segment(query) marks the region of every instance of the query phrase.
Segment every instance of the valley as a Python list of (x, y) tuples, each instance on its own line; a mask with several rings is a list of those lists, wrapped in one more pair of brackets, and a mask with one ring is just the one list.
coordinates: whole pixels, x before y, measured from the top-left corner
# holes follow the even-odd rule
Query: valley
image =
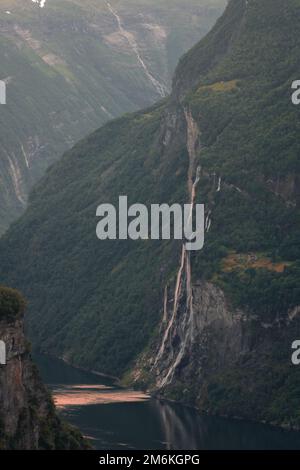
[(6, 83), (8, 101), (0, 107), (0, 235), (26, 208), (30, 190), (52, 164), (79, 140), (101, 126), (105, 122), (125, 113), (145, 107), (164, 97), (170, 92), (172, 75), (180, 56), (208, 31), (225, 5), (225, 0), (201, 1), (192, 0), (185, 6), (178, 0), (169, 1), (164, 7), (156, 0), (138, 0), (101, 1), (52, 0), (43, 3), (30, 0), (2, 0), (0, 4), (0, 79)]
[[(267, 423), (290, 430), (300, 430), (299, 409), (300, 369), (291, 363), (291, 345), (300, 336), (299, 245), (300, 222), (299, 159), (299, 108), (291, 103), (291, 84), (299, 72), (300, 4), (295, 0), (231, 0), (225, 11), (208, 34), (181, 58), (175, 72), (170, 95), (145, 108), (110, 121), (79, 142), (51, 167), (31, 193), (27, 210), (0, 240), (0, 281), (21, 290), (29, 300), (27, 330), (37, 352), (61, 358), (74, 366), (119, 377), (124, 387), (148, 391), (154, 399), (173, 401), (196, 408), (203, 414)], [(181, 240), (98, 240), (95, 231), (95, 211), (102, 203), (117, 206), (120, 195), (127, 195), (129, 206), (138, 202), (148, 207), (152, 204), (205, 204), (205, 234), (204, 250), (187, 252)], [(110, 21), (118, 28), (118, 37), (109, 38), (110, 43), (117, 40), (136, 51), (124, 28), (124, 13), (111, 1)], [(153, 91), (155, 87), (135, 53), (132, 59)], [(151, 67), (151, 76), (163, 83), (163, 74), (155, 75)]]

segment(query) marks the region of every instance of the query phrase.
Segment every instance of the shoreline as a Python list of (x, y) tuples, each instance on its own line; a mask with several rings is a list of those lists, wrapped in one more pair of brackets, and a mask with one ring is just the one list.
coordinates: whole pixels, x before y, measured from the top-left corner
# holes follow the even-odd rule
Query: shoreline
[[(270, 422), (257, 420), (238, 416), (223, 415), (210, 413), (204, 410), (199, 409), (197, 406), (176, 400), (171, 399), (150, 390), (142, 388), (139, 390), (148, 395), (150, 399), (155, 399), (166, 403), (170, 403), (182, 406), (194, 410), (198, 413), (208, 417), (220, 418), (229, 420), (238, 421), (242, 421), (246, 422), (259, 424), (271, 427), (271, 428), (281, 430), (284, 432), (295, 432), (300, 433), (300, 427), (292, 427), (294, 426), (275, 424)], [(62, 362), (66, 365), (72, 367), (77, 370), (89, 373), (98, 377), (106, 378), (114, 381), (114, 384), (119, 388), (125, 390), (131, 390), (131, 389), (122, 385), (122, 379), (108, 374), (105, 374), (95, 370), (82, 367), (75, 365), (71, 362), (62, 357), (56, 356), (51, 354), (41, 353), (37, 353), (37, 354), (58, 360)]]

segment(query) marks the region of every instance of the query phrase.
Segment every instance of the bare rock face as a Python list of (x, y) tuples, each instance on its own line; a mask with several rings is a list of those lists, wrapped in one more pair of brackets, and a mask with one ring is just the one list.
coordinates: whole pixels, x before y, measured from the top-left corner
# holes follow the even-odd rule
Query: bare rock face
[[(191, 374), (195, 379), (195, 372), (198, 380), (204, 382), (205, 378), (205, 371), (208, 359), (214, 358), (214, 369), (220, 368), (227, 362), (233, 360), (239, 355), (248, 350), (248, 342), (243, 333), (243, 324), (247, 322), (246, 316), (241, 312), (230, 309), (222, 290), (210, 283), (203, 282), (191, 287), (193, 294), (193, 303), (190, 309), (183, 308), (182, 300), (185, 296), (184, 291), (180, 295), (178, 311), (172, 318), (172, 324), (169, 328), (169, 335), (165, 340), (164, 351), (160, 349), (161, 355), (156, 357), (154, 362), (156, 371), (156, 387), (161, 388), (169, 388), (181, 374), (186, 380)], [(189, 361), (192, 356), (193, 360)]]
[(150, 350), (140, 359), (132, 375), (132, 381), (140, 386), (146, 385), (156, 395), (196, 406), (203, 412), (266, 422), (292, 429), (299, 429), (299, 421), (296, 414), (298, 400), (296, 391), (300, 380), (300, 369), (291, 364), (291, 346), (294, 339), (299, 336), (300, 330), (299, 308), (280, 314), (269, 324), (249, 312), (235, 309), (220, 287), (209, 282), (194, 282), (191, 287), (193, 302), (189, 309), (186, 308), (186, 279), (183, 279), (176, 312), (172, 308), (175, 290), (165, 291), (164, 312), (159, 337), (155, 339)]
[(54, 405), (49, 393), (40, 378), (37, 370), (31, 358), (29, 345), (24, 335), (22, 313), (25, 305), (21, 296), (15, 290), (0, 287), (0, 340), (5, 344), (6, 354), (6, 364), (0, 365), (0, 449), (20, 449), (24, 450), (33, 449), (77, 449), (86, 447), (84, 441), (77, 431), (64, 424), (56, 415)]

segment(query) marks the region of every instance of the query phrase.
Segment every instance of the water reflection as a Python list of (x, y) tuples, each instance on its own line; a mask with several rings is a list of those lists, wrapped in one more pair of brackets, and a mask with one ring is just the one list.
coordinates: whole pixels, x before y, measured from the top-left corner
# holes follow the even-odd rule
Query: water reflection
[(109, 379), (105, 379), (67, 366), (61, 362), (43, 357), (37, 359), (45, 382), (51, 385), (57, 405), (64, 418), (81, 429), (82, 433), (92, 440), (92, 445), (97, 449), (107, 450), (128, 449), (156, 450), (166, 449), (170, 450), (263, 449), (300, 449), (300, 434), (284, 431), (267, 426), (255, 423), (204, 416), (191, 409), (175, 404), (152, 399), (141, 392), (120, 389)]
[(196, 412), (192, 409), (166, 403), (159, 403), (157, 412), (160, 416), (165, 436), (166, 449), (171, 450), (177, 449), (196, 450), (247, 450), (300, 449), (300, 434), (286, 431), (262, 424), (245, 421), (240, 421), (202, 415)]
[(138, 402), (149, 399), (150, 397), (144, 393), (130, 390), (124, 390), (106, 386), (104, 385), (72, 385), (74, 386), (55, 387), (53, 393), (55, 403), (58, 408), (64, 408), (76, 406), (84, 406), (114, 403)]

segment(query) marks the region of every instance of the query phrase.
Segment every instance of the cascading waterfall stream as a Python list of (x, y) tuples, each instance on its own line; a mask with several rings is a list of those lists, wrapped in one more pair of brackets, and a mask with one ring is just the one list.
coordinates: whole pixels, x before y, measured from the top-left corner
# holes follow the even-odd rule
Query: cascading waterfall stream
[(168, 286), (166, 285), (164, 293), (164, 309), (163, 322), (162, 327), (165, 323), (166, 324), (168, 317), (168, 299)]
[(107, 6), (112, 15), (114, 16), (117, 22), (119, 31), (121, 35), (125, 38), (136, 57), (139, 64), (144, 71), (146, 76), (153, 86), (158, 94), (163, 98), (167, 97), (168, 91), (166, 86), (158, 81), (152, 74), (149, 70), (140, 53), (136, 42), (131, 33), (127, 31), (124, 27), (121, 19), (116, 10), (112, 6), (108, 1)]
[[(186, 302), (181, 320), (181, 333), (182, 331), (181, 343), (177, 355), (171, 345), (171, 359), (172, 363), (164, 377), (160, 381), (160, 388), (171, 382), (177, 367), (181, 363), (189, 343), (193, 341), (195, 328), (194, 320), (193, 301), (192, 274), (190, 252), (186, 250), (185, 243), (182, 247), (180, 267), (177, 275), (174, 296), (172, 315), (166, 327), (160, 347), (155, 360), (154, 367), (158, 365), (163, 358), (166, 352), (167, 346), (171, 344), (172, 339), (171, 336), (181, 307), (180, 302), (185, 288), (186, 295)], [(189, 110), (185, 109), (184, 112), (187, 125), (187, 146), (189, 157), (188, 179), (187, 184), (190, 197), (190, 207), (189, 222), (192, 217), (195, 204), (197, 186), (200, 180), (201, 167), (197, 167), (195, 179), (196, 147), (199, 135), (198, 127)], [(165, 290), (164, 307), (164, 323), (166, 322), (167, 314), (166, 308), (167, 304), (166, 292)]]
[(39, 8), (44, 8), (46, 3), (46, 0), (31, 0), (34, 2), (32, 3), (36, 3), (41, 7)]
[(14, 153), (10, 155), (9, 156), (8, 152), (4, 151), (7, 157), (9, 164), (9, 171), (15, 192), (15, 194), (20, 203), (25, 207), (26, 203), (25, 195), (22, 186), (22, 174), (20, 169), (18, 165), (18, 161)]
[(177, 276), (174, 296), (173, 311), (172, 316), (165, 331), (162, 342), (161, 346), (155, 360), (155, 366), (160, 361), (164, 354), (167, 341), (169, 337), (169, 334), (177, 316), (179, 299), (180, 297), (183, 277), (182, 273), (183, 273), (186, 257), (186, 251), (184, 245), (182, 248), (181, 260), (181, 264)]

